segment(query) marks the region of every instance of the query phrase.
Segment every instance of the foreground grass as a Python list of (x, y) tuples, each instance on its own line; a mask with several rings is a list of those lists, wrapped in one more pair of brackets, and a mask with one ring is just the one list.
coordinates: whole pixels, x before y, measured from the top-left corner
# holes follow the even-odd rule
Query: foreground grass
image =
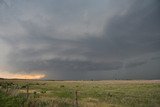
[[(16, 104), (18, 104), (19, 103), (24, 106), (41, 107), (72, 107), (75, 105), (76, 99), (75, 101), (76, 91), (77, 93), (77, 102), (80, 107), (160, 107), (160, 81), (158, 80), (150, 80), (143, 81), (145, 80), (138, 81), (134, 80), (128, 81), (123, 81), (119, 80), (115, 81), (40, 81), (26, 80), (28, 81), (20, 80), (1, 80), (1, 82), (13, 82), (13, 84), (18, 84), (19, 87), (23, 87), (24, 85), (29, 84), (29, 97), (23, 104), (21, 100)], [(14, 102), (18, 101), (13, 99), (17, 98), (17, 95), (23, 94), (26, 94), (26, 89), (24, 88), (20, 88), (16, 90), (16, 97), (13, 93), (13, 89), (11, 90), (9, 95), (11, 95), (7, 101), (12, 101), (10, 102), (6, 102), (6, 104)], [(2, 94), (2, 98), (8, 97), (8, 95), (6, 95)], [(25, 95), (23, 99), (27, 97)], [(0, 100), (0, 104), (2, 101), (4, 100)], [(2, 106), (5, 107), (9, 107), (9, 106)], [(10, 107), (14, 107), (15, 106), (11, 106)]]
[(22, 96), (12, 96), (8, 95), (5, 93), (1, 91), (0, 92), (0, 107), (21, 107), (23, 104), (25, 100)]

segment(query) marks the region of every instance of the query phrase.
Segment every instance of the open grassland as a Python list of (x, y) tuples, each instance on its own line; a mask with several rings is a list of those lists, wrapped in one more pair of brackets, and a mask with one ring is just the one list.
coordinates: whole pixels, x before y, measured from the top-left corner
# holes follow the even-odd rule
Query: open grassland
[(48, 81), (28, 80), (0, 80), (0, 107), (77, 107), (75, 106), (82, 107), (160, 107), (160, 80), (119, 80), (97, 81)]

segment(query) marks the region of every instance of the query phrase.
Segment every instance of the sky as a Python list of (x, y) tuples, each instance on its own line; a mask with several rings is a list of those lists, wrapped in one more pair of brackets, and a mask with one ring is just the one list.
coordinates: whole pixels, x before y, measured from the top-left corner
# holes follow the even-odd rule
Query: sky
[(92, 79), (94, 80), (117, 79), (160, 79), (160, 0), (0, 0), (0, 78), (18, 78), (41, 79), (39, 78), (58, 80), (88, 80)]

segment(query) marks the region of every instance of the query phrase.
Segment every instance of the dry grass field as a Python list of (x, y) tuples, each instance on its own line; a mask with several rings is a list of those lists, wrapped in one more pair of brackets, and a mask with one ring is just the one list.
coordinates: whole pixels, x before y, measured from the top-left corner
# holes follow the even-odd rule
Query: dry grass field
[(51, 81), (29, 80), (0, 80), (0, 107), (160, 107), (160, 80), (116, 80), (96, 81)]

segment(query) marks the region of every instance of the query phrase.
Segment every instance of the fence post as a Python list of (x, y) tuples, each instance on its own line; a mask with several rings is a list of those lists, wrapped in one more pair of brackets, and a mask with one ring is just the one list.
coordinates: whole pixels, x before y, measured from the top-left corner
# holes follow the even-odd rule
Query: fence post
[(78, 107), (78, 91), (76, 89), (75, 94), (75, 107)]
[(25, 85), (28, 87), (26, 87), (27, 89), (27, 99), (28, 101), (29, 93), (29, 84)]

